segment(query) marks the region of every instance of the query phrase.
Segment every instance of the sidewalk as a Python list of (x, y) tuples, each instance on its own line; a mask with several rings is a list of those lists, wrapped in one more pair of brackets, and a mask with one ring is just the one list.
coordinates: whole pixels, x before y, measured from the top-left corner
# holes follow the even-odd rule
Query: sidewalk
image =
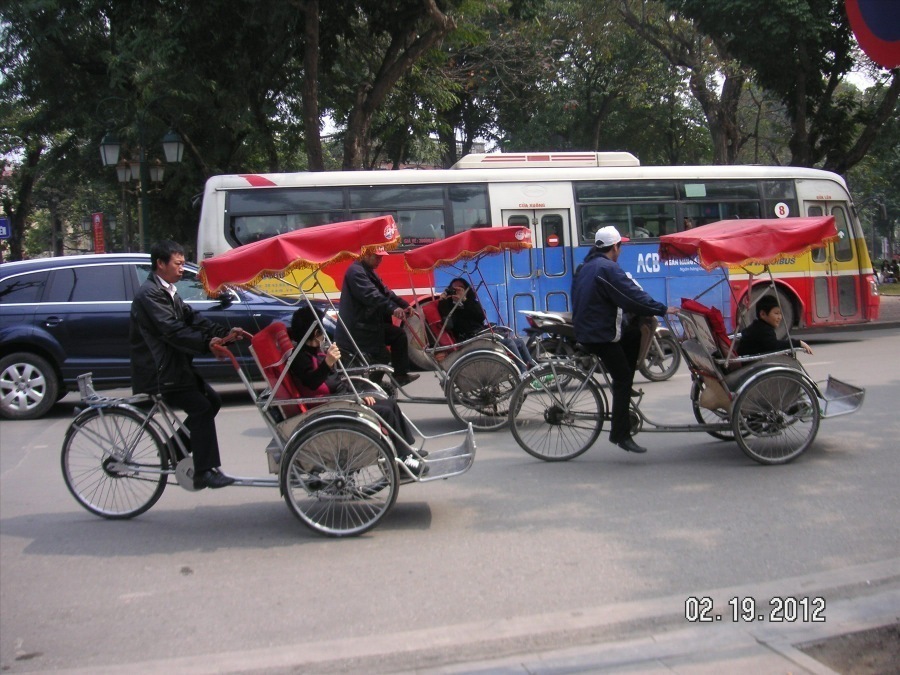
[(879, 319), (873, 325), (878, 326), (884, 323), (896, 324), (900, 323), (900, 296), (888, 296), (882, 295), (880, 298), (880, 310)]
[[(760, 604), (795, 583), (795, 597), (825, 597), (827, 606), (825, 622), (770, 623), (766, 622), (733, 623), (725, 617), (721, 622), (688, 625), (682, 616), (673, 622), (665, 617), (644, 615), (630, 635), (622, 639), (566, 649), (541, 652), (536, 651), (500, 659), (442, 667), (411, 670), (406, 675), (457, 675), (462, 673), (484, 675), (556, 675), (561, 673), (698, 674), (794, 674), (835, 675), (835, 671), (802, 651), (811, 644), (900, 623), (900, 559), (800, 579), (784, 580), (753, 588), (717, 589), (708, 594), (716, 599), (715, 613), (730, 613), (726, 598), (754, 596)], [(900, 673), (900, 640), (884, 642), (880, 654), (869, 653), (861, 660), (858, 651), (844, 639), (839, 647), (848, 649), (848, 660), (856, 673)], [(605, 628), (615, 633), (615, 625), (609, 624)], [(864, 660), (869, 660), (871, 669), (865, 669)]]

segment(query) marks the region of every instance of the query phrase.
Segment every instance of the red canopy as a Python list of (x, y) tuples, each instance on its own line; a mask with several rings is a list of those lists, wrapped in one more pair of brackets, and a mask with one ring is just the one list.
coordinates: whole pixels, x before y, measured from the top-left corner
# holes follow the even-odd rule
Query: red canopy
[(407, 269), (412, 272), (427, 272), (439, 266), (450, 265), (464, 259), (471, 259), (480, 255), (500, 253), (505, 250), (522, 250), (532, 247), (531, 233), (529, 228), (520, 226), (477, 228), (468, 230), (439, 241), (405, 252), (404, 258)]
[(264, 278), (281, 277), (296, 269), (316, 270), (348, 258), (357, 258), (381, 246), (391, 250), (399, 244), (399, 231), (391, 215), (375, 218), (308, 227), (245, 245), (200, 262), (200, 277), (208, 293), (217, 294), (225, 285), (254, 286)]
[(703, 268), (710, 270), (718, 266), (724, 266), (773, 263), (783, 256), (799, 254), (838, 238), (834, 216), (776, 219), (743, 219), (719, 221), (681, 232), (660, 236), (659, 257), (664, 260), (687, 258), (697, 260)]

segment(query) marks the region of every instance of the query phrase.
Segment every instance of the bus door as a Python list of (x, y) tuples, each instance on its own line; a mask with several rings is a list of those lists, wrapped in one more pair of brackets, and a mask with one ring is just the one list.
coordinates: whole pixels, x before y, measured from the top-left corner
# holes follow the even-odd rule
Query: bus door
[(570, 214), (568, 209), (519, 209), (502, 211), (503, 224), (509, 226), (523, 226), (530, 227), (534, 248), (529, 251), (510, 254), (509, 309), (519, 333), (527, 323), (518, 312), (522, 310), (535, 310), (567, 312), (571, 310), (569, 296), (571, 288), (572, 268), (572, 256), (570, 236)]
[(810, 323), (842, 322), (862, 316), (862, 294), (859, 256), (856, 247), (856, 243), (851, 236), (848, 205), (844, 202), (826, 201), (804, 201), (804, 208), (807, 216), (834, 215), (839, 238), (824, 247), (813, 249), (810, 254), (811, 292), (807, 301), (810, 305)]

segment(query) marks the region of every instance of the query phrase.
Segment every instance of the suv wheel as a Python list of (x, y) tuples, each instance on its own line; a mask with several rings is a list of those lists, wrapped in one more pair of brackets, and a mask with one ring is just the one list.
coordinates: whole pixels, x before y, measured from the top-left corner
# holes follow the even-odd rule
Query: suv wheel
[(58, 399), (59, 387), (59, 380), (51, 365), (42, 357), (26, 352), (12, 353), (0, 359), (0, 417), (8, 419), (36, 419), (46, 414)]

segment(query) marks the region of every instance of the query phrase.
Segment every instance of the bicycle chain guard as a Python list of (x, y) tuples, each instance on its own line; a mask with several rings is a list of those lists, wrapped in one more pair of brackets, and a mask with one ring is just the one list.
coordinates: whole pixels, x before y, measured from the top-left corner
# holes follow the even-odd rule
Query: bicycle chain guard
[(194, 465), (192, 457), (187, 457), (180, 460), (176, 467), (175, 474), (176, 480), (179, 486), (189, 491), (197, 491), (194, 485)]

